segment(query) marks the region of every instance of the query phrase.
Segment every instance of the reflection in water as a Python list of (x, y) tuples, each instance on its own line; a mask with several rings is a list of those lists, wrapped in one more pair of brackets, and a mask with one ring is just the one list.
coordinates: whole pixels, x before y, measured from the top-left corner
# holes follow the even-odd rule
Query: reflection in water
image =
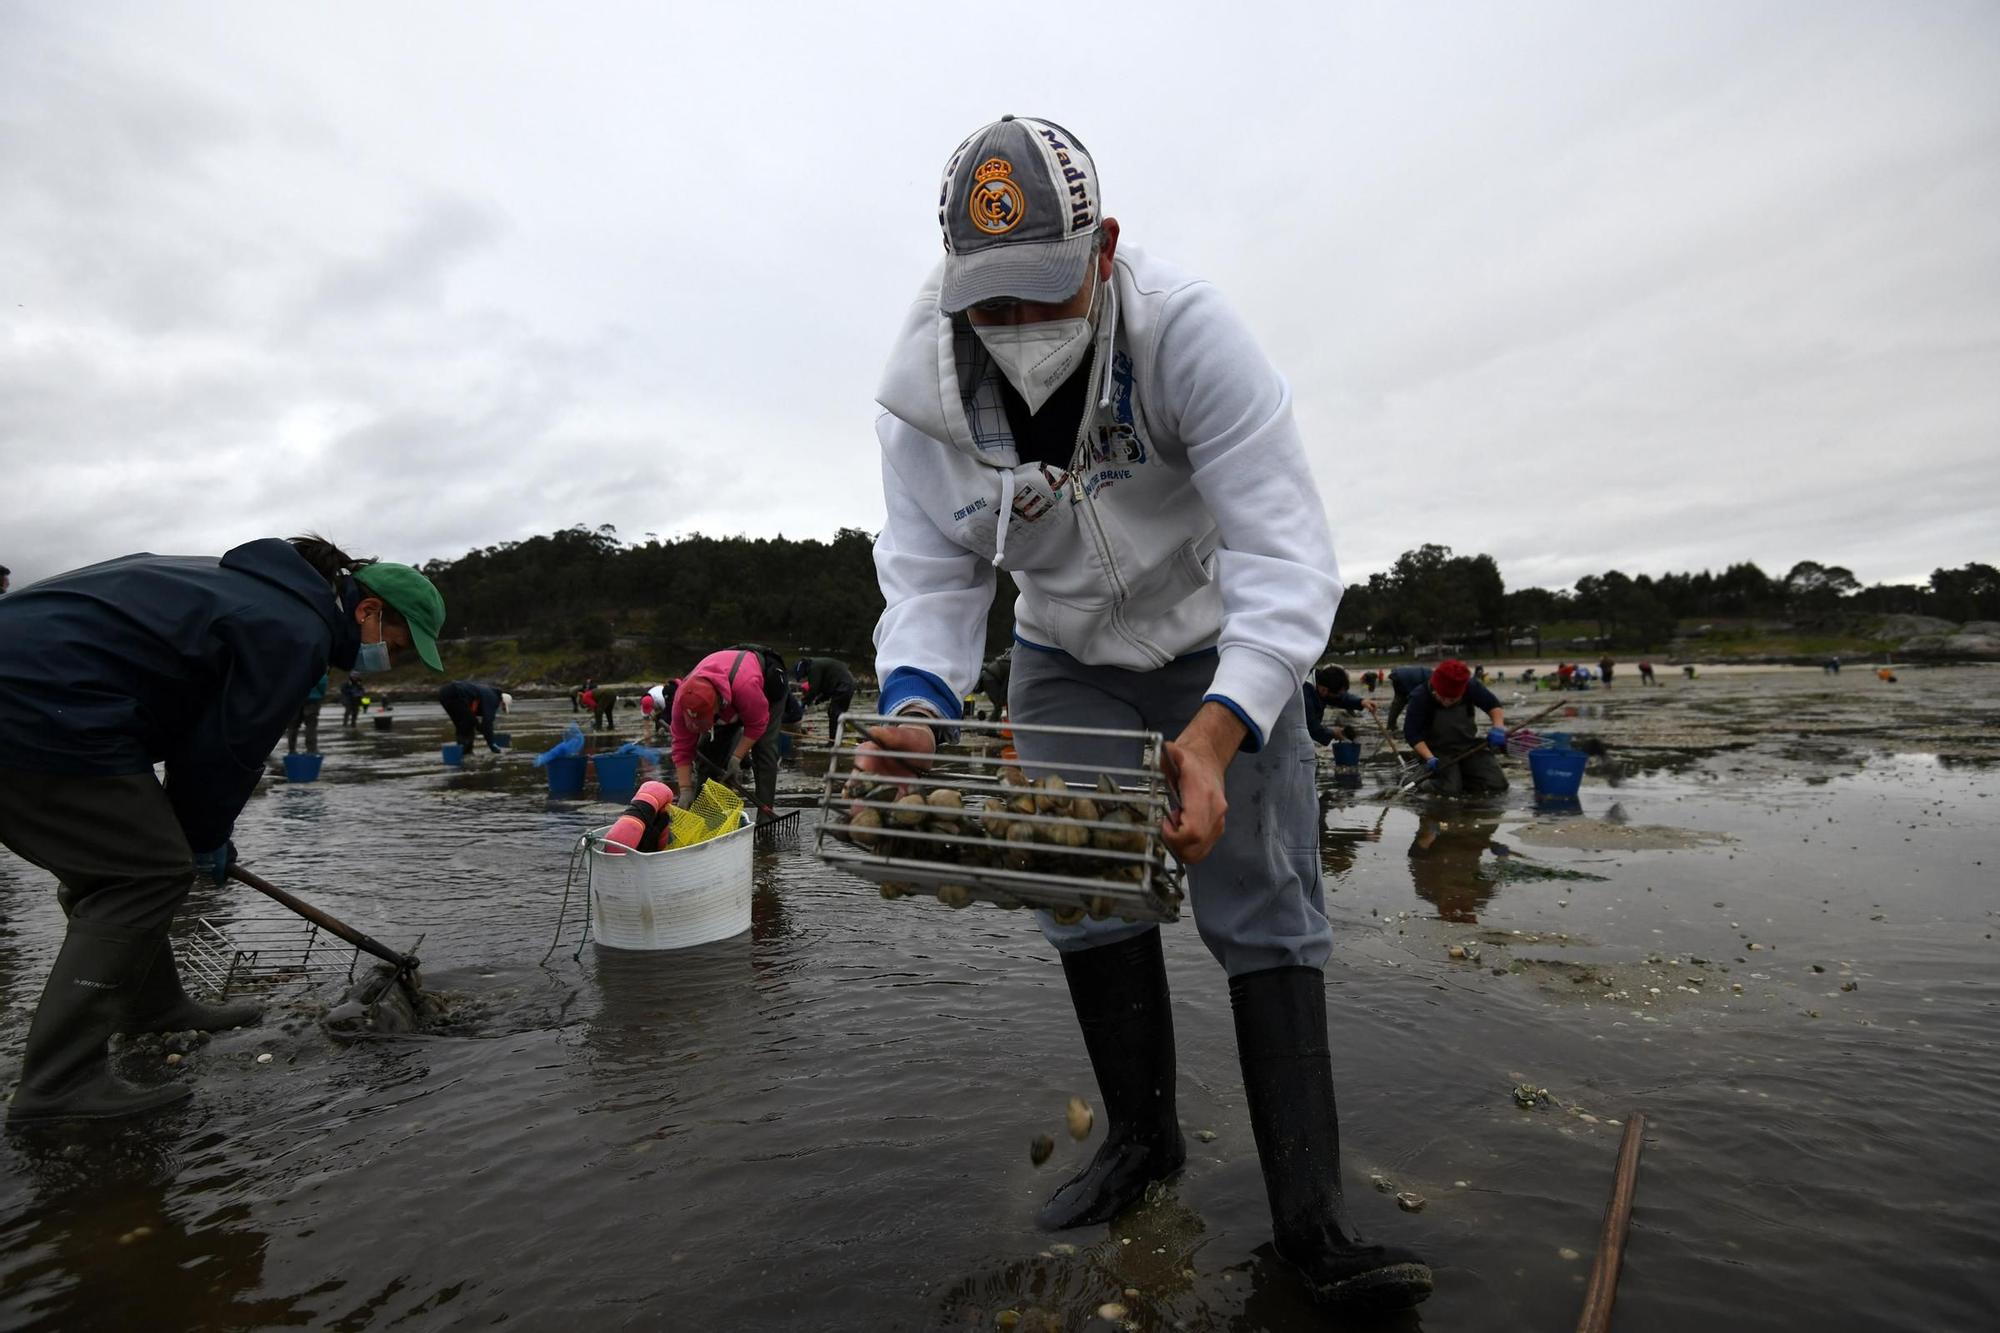
[(1389, 807), (1383, 806), (1372, 822), (1353, 825), (1337, 822), (1344, 805), (1331, 792), (1322, 791), (1320, 801), (1322, 867), (1326, 877), (1331, 880), (1342, 879), (1352, 870), (1363, 845), (1380, 841), (1384, 822), (1389, 812)]
[(1461, 807), (1450, 811), (1452, 817), (1448, 820), (1429, 813), (1422, 817), (1407, 854), (1413, 886), (1418, 896), (1436, 905), (1440, 919), (1461, 923), (1477, 923), (1478, 911), (1492, 898), (1496, 884), (1480, 875), (1480, 863), (1499, 824), (1499, 817), (1470, 814)]
[(600, 1004), (585, 1026), (585, 1042), (594, 1055), (590, 1071), (615, 1089), (637, 1088), (672, 1100), (670, 1081), (663, 1083), (663, 1074), (677, 1064), (699, 1059), (703, 1049), (722, 1040), (712, 1029), (718, 1023), (741, 1027), (743, 1015), (757, 1008), (757, 978), (753, 963), (753, 942), (747, 935), (682, 950), (624, 950), (593, 943), (593, 972)]
[[(184, 1194), (178, 1207), (168, 1208), (166, 1196), (179, 1166), (171, 1146), (184, 1128), (182, 1117), (169, 1116), (141, 1126), (69, 1127), (61, 1135), (19, 1134), (10, 1137), (15, 1159), (9, 1166), (28, 1182), (34, 1202), (0, 1229), (0, 1248), (15, 1256), (0, 1317), (11, 1328), (181, 1330), (302, 1326), (316, 1322), (289, 1297), (250, 1296), (266, 1286), (264, 1258), (271, 1238), (241, 1223), (242, 1210), (233, 1206), (190, 1222)], [(107, 1266), (115, 1255), (116, 1279), (106, 1280)]]

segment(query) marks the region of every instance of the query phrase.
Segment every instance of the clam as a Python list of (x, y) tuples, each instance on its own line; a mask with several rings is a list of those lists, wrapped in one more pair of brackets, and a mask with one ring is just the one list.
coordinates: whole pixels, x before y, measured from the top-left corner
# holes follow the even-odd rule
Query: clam
[(1060, 775), (1052, 774), (1042, 778), (1037, 784), (1034, 812), (1044, 814), (1065, 814), (1068, 800), (1068, 784)]
[(1117, 828), (1100, 828), (1092, 830), (1092, 845), (1101, 850), (1112, 851), (1139, 852), (1144, 850), (1146, 837), (1140, 813), (1129, 804), (1102, 802), (1101, 822), (1121, 826)]
[(913, 792), (896, 799), (895, 808), (889, 812), (890, 822), (896, 826), (909, 828), (920, 826), (931, 811), (923, 795)]
[(1011, 813), (1007, 802), (997, 797), (987, 797), (983, 803), (980, 823), (988, 835), (995, 838), (1004, 838), (1011, 822), (1008, 817)]
[(936, 897), (939, 902), (954, 909), (961, 909), (970, 906), (973, 900), (971, 889), (967, 886), (954, 884), (943, 884), (936, 889)]
[(1046, 1162), (1053, 1153), (1055, 1145), (1054, 1138), (1050, 1135), (1045, 1133), (1034, 1136), (1030, 1146), (1030, 1160), (1033, 1165), (1039, 1166)]
[(1072, 1138), (1080, 1141), (1088, 1137), (1094, 1124), (1094, 1116), (1089, 1104), (1079, 1097), (1073, 1096), (1069, 1099), (1066, 1111), (1066, 1124)]
[(882, 812), (873, 808), (863, 807), (853, 813), (848, 822), (848, 832), (851, 840), (855, 845), (864, 849), (876, 849), (884, 839), (881, 831), (883, 824)]
[(905, 883), (891, 882), (885, 882), (880, 885), (880, 896), (888, 900), (895, 900), (905, 896), (914, 890), (914, 886)]
[(960, 792), (955, 789), (947, 787), (939, 787), (929, 791), (923, 798), (927, 805), (934, 810), (956, 811), (965, 809), (965, 802)]
[(1131, 828), (1117, 829), (1098, 828), (1087, 830), (1090, 845), (1100, 851), (1139, 853), (1145, 851), (1146, 835), (1140, 830)]
[(1086, 901), (1086, 911), (1093, 920), (1106, 920), (1115, 913), (1118, 901), (1107, 895), (1094, 895)]
[(1033, 795), (1022, 794), (1014, 797), (1007, 802), (1007, 809), (1014, 814), (1029, 815), (1037, 813), (1036, 799)]
[(1068, 926), (1077, 924), (1084, 919), (1085, 913), (1083, 908), (1074, 906), (1049, 909), (1052, 919), (1059, 925)]
[(1033, 825), (1018, 821), (1009, 828), (1006, 840), (1008, 844), (1004, 861), (1009, 868), (1024, 871), (1032, 869), (1037, 858), (1035, 850), (1035, 829)]
[(1087, 797), (1074, 797), (1070, 803), (1070, 817), (1085, 821), (1096, 821), (1101, 818), (1100, 807), (1096, 801)]
[(1072, 848), (1080, 848), (1089, 845), (1091, 830), (1080, 825), (1072, 823), (1059, 823), (1041, 826), (1041, 839), (1051, 845)]
[(999, 768), (999, 778), (1002, 783), (1009, 786), (1025, 787), (1033, 785), (1021, 769), (1012, 765), (1006, 765)]

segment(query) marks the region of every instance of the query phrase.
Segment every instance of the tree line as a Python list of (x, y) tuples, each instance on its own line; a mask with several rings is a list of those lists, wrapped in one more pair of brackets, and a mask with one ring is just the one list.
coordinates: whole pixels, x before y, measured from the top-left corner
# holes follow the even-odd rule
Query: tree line
[(1775, 577), (1749, 561), (1713, 571), (1629, 575), (1617, 570), (1585, 576), (1572, 587), (1506, 589), (1496, 562), (1489, 555), (1456, 556), (1448, 546), (1426, 545), (1402, 554), (1391, 568), (1348, 590), (1340, 610), (1335, 640), (1378, 639), (1413, 644), (1487, 640), (1496, 646), (1553, 622), (1591, 622), (1605, 641), (1648, 650), (1666, 645), (1684, 619), (1779, 618), (1800, 631), (1835, 631), (1866, 615), (1919, 614), (1957, 622), (2000, 619), (2000, 569), (1978, 563), (1934, 571), (1928, 583), (1862, 585), (1848, 568), (1804, 560)]
[[(445, 597), (453, 636), (515, 636), (525, 650), (607, 655), (622, 641), (640, 641), (669, 656), (687, 656), (741, 641), (764, 642), (785, 652), (826, 652), (863, 665), (872, 655), (872, 631), (883, 607), (873, 568), (871, 533), (843, 528), (830, 540), (691, 536), (629, 544), (610, 525), (578, 526), (425, 564)], [(1487, 639), (1497, 651), (1511, 638), (1557, 621), (1594, 623), (1607, 641), (1644, 650), (1664, 646), (1684, 619), (1778, 617), (1802, 629), (1835, 629), (1860, 615), (1922, 614), (1954, 621), (2000, 620), (2000, 570), (1978, 563), (1935, 571), (1927, 584), (1864, 586), (1844, 567), (1803, 560), (1776, 577), (1745, 561), (1714, 571), (1628, 575), (1616, 569), (1580, 578), (1572, 588), (1507, 588), (1494, 557), (1428, 544), (1403, 553), (1390, 568), (1349, 589), (1341, 605), (1333, 641), (1350, 647), (1368, 640), (1408, 646)], [(989, 656), (1010, 641), (1014, 587), (1002, 576), (988, 625)]]

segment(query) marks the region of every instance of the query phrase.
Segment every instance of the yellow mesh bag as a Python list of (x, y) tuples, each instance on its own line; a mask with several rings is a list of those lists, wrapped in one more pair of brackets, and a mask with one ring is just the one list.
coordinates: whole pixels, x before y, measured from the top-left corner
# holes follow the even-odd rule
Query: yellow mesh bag
[(670, 806), (667, 815), (671, 831), (670, 848), (677, 849), (707, 840), (712, 834), (710, 827), (702, 818), (691, 811), (677, 806)]
[(706, 781), (690, 806), (691, 811), (707, 825), (709, 838), (735, 829), (744, 804), (743, 796), (712, 780)]

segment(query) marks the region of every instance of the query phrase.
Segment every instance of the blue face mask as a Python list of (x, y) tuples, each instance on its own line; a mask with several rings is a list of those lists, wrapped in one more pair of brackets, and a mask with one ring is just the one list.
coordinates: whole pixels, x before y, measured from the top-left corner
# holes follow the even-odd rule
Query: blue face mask
[(364, 643), (359, 646), (353, 670), (365, 674), (389, 671), (391, 665), (389, 648), (386, 642), (378, 641), (373, 643)]

